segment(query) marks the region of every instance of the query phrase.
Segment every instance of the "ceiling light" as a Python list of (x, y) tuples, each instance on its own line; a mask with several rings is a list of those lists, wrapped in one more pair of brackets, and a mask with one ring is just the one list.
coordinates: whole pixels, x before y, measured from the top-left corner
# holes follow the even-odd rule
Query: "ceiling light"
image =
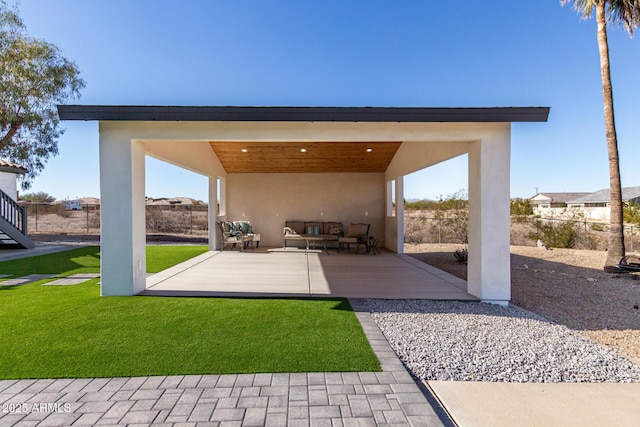
[(367, 148), (366, 151), (368, 153), (370, 153), (374, 150), (371, 148)]
[(242, 151), (240, 152), (247, 153), (248, 151), (248, 149), (244, 148), (240, 150)]
[(306, 148), (302, 148), (301, 147), (300, 152), (305, 153), (307, 152), (307, 149)]

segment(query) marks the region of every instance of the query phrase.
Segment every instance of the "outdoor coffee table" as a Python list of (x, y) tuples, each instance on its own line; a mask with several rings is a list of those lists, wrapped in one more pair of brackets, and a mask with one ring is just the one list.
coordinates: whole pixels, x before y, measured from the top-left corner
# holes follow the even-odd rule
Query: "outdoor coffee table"
[(304, 236), (304, 237), (307, 242), (307, 251), (308, 251), (310, 241), (312, 244), (312, 249), (315, 249), (316, 247), (315, 243), (318, 242), (323, 242), (323, 247), (324, 251), (328, 254), (327, 247), (327, 240), (325, 237), (321, 236)]

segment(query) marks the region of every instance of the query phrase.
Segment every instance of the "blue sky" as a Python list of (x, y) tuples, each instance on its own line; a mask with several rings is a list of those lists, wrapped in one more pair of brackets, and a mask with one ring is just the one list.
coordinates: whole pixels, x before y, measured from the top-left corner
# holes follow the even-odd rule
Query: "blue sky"
[[(29, 34), (60, 46), (65, 56), (76, 61), (87, 84), (80, 99), (71, 102), (83, 104), (307, 106), (413, 106), (440, 107), (551, 106), (549, 123), (515, 123), (512, 127), (511, 193), (513, 197), (530, 197), (537, 191), (593, 191), (608, 187), (608, 170), (595, 20), (582, 21), (571, 7), (561, 8), (558, 0), (520, 0), (511, 2), (479, 0), (437, 1), (274, 1), (118, 0), (100, 1), (74, 0), (23, 0), (18, 4)], [(640, 91), (636, 70), (640, 69), (640, 41), (632, 39), (620, 28), (610, 28), (609, 37), (623, 186), (640, 186), (640, 125), (638, 103)], [(30, 191), (44, 191), (60, 199), (99, 195), (98, 124), (91, 122), (63, 122), (66, 132), (59, 141), (60, 154), (51, 160)], [(406, 177), (405, 198), (435, 198), (467, 187), (467, 165), (464, 156)], [(206, 178), (148, 158), (147, 163), (147, 195), (153, 197), (187, 196), (207, 200)]]

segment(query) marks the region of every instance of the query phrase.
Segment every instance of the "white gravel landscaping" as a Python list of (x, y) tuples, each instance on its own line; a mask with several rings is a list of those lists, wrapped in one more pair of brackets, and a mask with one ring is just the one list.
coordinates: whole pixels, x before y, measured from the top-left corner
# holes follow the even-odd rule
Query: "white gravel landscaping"
[(640, 382), (640, 366), (634, 364), (614, 351), (573, 333), (567, 327), (549, 322), (534, 314), (518, 308), (471, 302), (416, 300), (390, 300), (368, 299), (366, 303), (373, 317), (394, 350), (409, 370), (419, 379), (434, 380), (526, 382)]

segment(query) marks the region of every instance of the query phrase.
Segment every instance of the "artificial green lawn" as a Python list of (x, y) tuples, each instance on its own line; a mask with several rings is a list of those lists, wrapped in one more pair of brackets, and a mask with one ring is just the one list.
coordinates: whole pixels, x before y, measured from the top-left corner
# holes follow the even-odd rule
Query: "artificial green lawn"
[[(256, 299), (161, 297), (99, 297), (98, 278), (82, 284), (70, 286), (41, 286), (44, 281), (17, 287), (0, 287), (0, 378), (57, 378), (275, 372), (380, 371), (380, 366), (348, 302), (343, 299)], [(19, 275), (38, 273), (55, 273), (61, 276), (77, 273), (99, 272), (99, 248), (94, 247), (0, 263), (0, 273)], [(147, 271), (156, 272), (206, 251), (206, 247), (176, 246), (149, 246), (147, 250)]]

